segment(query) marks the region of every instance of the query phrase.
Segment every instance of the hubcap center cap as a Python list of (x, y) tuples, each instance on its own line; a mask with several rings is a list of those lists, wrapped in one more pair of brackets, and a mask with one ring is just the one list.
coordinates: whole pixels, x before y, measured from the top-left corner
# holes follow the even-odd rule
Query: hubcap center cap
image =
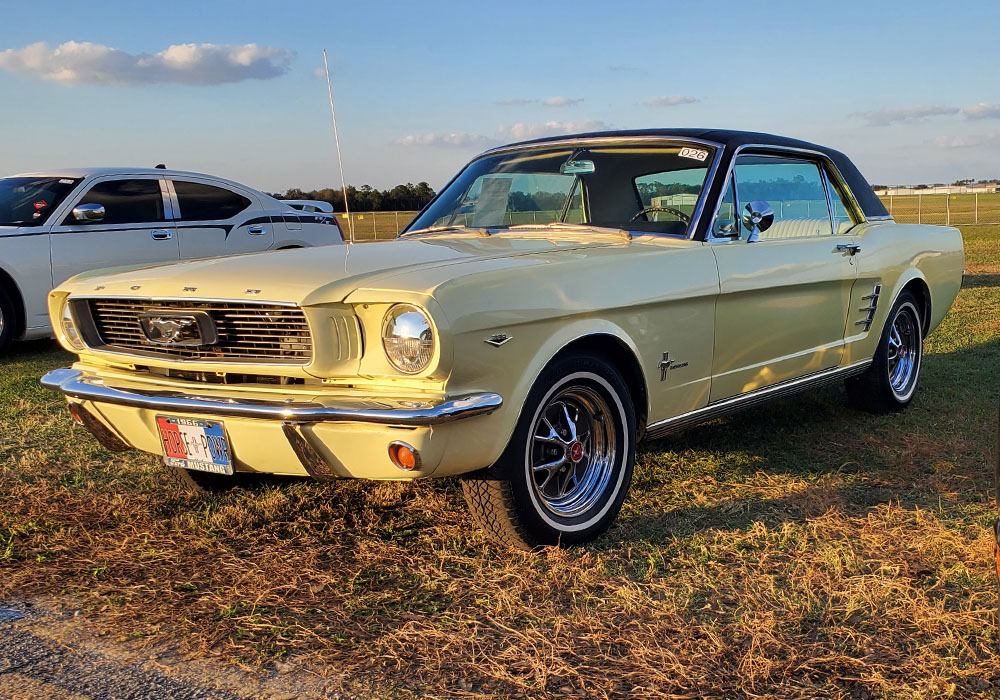
[(580, 461), (584, 455), (584, 449), (582, 443), (578, 441), (574, 441), (569, 447), (569, 458), (575, 463)]

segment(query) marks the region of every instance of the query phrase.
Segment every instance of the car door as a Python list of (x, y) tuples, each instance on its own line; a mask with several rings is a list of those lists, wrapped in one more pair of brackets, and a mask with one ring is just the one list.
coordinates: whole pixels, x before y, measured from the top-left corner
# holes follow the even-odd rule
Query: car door
[[(96, 269), (146, 263), (172, 262), (178, 260), (178, 244), (170, 214), (170, 205), (160, 178), (156, 176), (129, 175), (125, 176), (105, 176), (86, 187), (61, 220), (55, 223), (51, 230), (50, 245), (53, 282), (57, 284), (78, 273)], [(82, 205), (91, 205), (90, 218), (78, 219), (73, 210)]]
[[(716, 335), (710, 400), (717, 401), (840, 365), (852, 287), (857, 276), (850, 236), (833, 227), (824, 165), (808, 158), (760, 154), (737, 156), (729, 184), (709, 235), (719, 268), (720, 292), (716, 307)], [(741, 216), (752, 201), (755, 210), (773, 208), (773, 222), (755, 240)]]
[(250, 192), (224, 186), (220, 183), (192, 178), (174, 178), (169, 179), (169, 186), (174, 194), (180, 255), (181, 259), (194, 259), (262, 251), (272, 247), (274, 232), (270, 217), (265, 215), (256, 197)]

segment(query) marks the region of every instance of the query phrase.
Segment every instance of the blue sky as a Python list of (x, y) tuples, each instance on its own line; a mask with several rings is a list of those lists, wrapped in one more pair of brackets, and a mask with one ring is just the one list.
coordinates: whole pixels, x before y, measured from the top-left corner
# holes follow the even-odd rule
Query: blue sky
[(996, 42), (1000, 3), (880, 2), (719, 2), (699, 4), (658, 2), (391, 2), (193, 2), (174, 0), (168, 3), (66, 2), (4, 4), (0, 37), (0, 175), (70, 165), (155, 165), (217, 173), (266, 190), (339, 186), (325, 83), (316, 73), (325, 47), (330, 55), (348, 183), (381, 186), (425, 180), (438, 189), (467, 159), (495, 143), (570, 130), (672, 126), (704, 126), (768, 131), (831, 145), (851, 154), (871, 181), (892, 184), (1000, 177), (1000, 42)]

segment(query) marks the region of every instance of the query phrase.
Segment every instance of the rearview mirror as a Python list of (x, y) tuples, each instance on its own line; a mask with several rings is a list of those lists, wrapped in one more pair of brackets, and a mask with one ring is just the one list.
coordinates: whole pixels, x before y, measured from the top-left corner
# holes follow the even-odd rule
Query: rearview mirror
[(591, 174), (596, 171), (596, 167), (593, 161), (587, 160), (572, 160), (564, 162), (560, 167), (560, 173), (573, 175), (584, 174)]
[(743, 225), (750, 233), (748, 238), (748, 242), (757, 242), (759, 237), (759, 233), (767, 230), (773, 222), (774, 218), (773, 208), (765, 201), (756, 200), (748, 203), (744, 209), (742, 220)]
[(82, 204), (75, 207), (72, 211), (73, 216), (77, 221), (86, 222), (103, 220), (106, 214), (105, 206), (94, 203)]

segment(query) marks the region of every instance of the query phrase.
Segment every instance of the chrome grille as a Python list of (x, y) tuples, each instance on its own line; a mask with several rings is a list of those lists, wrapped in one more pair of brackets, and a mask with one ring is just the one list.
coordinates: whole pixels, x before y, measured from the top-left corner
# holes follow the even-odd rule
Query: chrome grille
[[(93, 323), (92, 338), (86, 338), (91, 347), (109, 351), (193, 361), (233, 361), (290, 364), (307, 364), (312, 356), (312, 338), (304, 313), (298, 307), (267, 304), (185, 300), (106, 299), (88, 299), (85, 304)], [(145, 336), (138, 315), (159, 310), (207, 312), (215, 324), (219, 341), (213, 345), (172, 347), (152, 343)]]

